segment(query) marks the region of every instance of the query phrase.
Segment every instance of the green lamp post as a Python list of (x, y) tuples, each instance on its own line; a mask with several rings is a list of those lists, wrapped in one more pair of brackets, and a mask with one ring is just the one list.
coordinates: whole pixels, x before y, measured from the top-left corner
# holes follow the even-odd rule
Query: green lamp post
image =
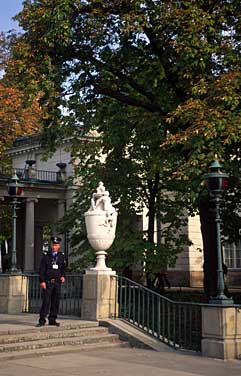
[(224, 292), (225, 285), (224, 284), (223, 259), (221, 243), (221, 231), (220, 226), (221, 222), (220, 213), (220, 204), (221, 198), (223, 191), (227, 189), (228, 184), (228, 180), (229, 174), (222, 172), (222, 166), (218, 160), (214, 160), (211, 164), (209, 168), (210, 172), (204, 175), (206, 186), (210, 194), (212, 202), (214, 202), (215, 208), (216, 238), (216, 242), (215, 247), (216, 247), (217, 263), (217, 294), (215, 297), (211, 297), (209, 301), (210, 304), (228, 305), (233, 304), (233, 300), (225, 295)]
[(16, 253), (17, 255), (16, 246), (16, 233), (17, 215), (16, 210), (17, 212), (17, 206), (19, 202), (18, 199), (22, 194), (23, 192), (23, 184), (20, 183), (17, 175), (15, 171), (12, 177), (10, 182), (8, 185), (8, 193), (9, 195), (12, 199), (12, 206), (13, 210), (12, 219), (12, 250), (11, 267), (10, 272), (13, 273), (18, 273), (19, 271), (17, 268), (17, 258)]

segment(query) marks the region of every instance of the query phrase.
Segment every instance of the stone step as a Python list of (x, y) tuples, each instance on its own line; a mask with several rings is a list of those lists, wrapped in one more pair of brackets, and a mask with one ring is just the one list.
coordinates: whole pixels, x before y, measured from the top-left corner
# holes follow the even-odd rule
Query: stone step
[(2, 345), (14, 343), (27, 342), (39, 340), (44, 340), (57, 338), (76, 337), (85, 337), (90, 336), (105, 335), (109, 333), (107, 328), (95, 326), (93, 327), (85, 328), (85, 327), (69, 329), (62, 327), (55, 328), (55, 330), (43, 330), (46, 328), (42, 328), (37, 331), (32, 330), (31, 332), (25, 333), (20, 331), (14, 334), (0, 335), (0, 350), (3, 346)]
[(35, 333), (37, 337), (37, 335), (42, 332), (47, 332), (51, 331), (52, 332), (61, 329), (69, 330), (72, 329), (83, 329), (88, 328), (99, 327), (99, 323), (94, 321), (84, 321), (76, 320), (76, 322), (66, 323), (61, 323), (61, 327), (50, 326), (46, 324), (46, 326), (39, 328), (38, 328), (34, 326), (27, 329), (16, 329), (12, 328), (7, 330), (0, 330), (0, 341), (2, 337), (2, 336), (11, 335), (17, 335), (22, 334)]
[(44, 357), (48, 356), (55, 355), (70, 353), (77, 353), (90, 351), (107, 350), (109, 351), (121, 348), (131, 347), (128, 342), (119, 341), (121, 342), (107, 342), (91, 344), (77, 345), (69, 345), (61, 346), (46, 348), (34, 349), (19, 351), (4, 352), (0, 353), (0, 361), (2, 360), (7, 361), (9, 360), (20, 359), (38, 357)]
[(45, 340), (37, 339), (35, 341), (31, 341), (16, 343), (11, 343), (5, 344), (0, 346), (0, 353), (7, 352), (17, 351), (30, 350), (35, 350), (43, 348), (47, 349), (48, 348), (60, 346), (66, 346), (73, 345), (71, 346), (92, 344), (105, 343), (107, 342), (112, 343), (120, 342), (118, 334), (111, 334), (106, 334), (91, 336), (70, 337), (60, 338), (53, 338)]

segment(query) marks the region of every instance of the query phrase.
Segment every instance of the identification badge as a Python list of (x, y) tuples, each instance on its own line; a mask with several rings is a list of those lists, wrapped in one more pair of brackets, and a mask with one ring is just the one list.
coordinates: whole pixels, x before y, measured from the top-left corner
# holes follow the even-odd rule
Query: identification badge
[(58, 265), (57, 264), (53, 264), (52, 267), (54, 269), (58, 269)]

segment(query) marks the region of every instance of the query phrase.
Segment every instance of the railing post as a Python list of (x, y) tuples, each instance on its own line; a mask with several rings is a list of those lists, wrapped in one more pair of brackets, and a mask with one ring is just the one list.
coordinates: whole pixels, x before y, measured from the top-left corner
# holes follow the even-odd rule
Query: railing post
[(27, 301), (27, 277), (23, 275), (5, 274), (0, 275), (0, 313), (15, 314), (22, 313), (26, 307)]
[(116, 289), (117, 279), (116, 272), (112, 271), (107, 271), (87, 270), (83, 277), (83, 294), (82, 303), (81, 318), (84, 320), (101, 320), (115, 317), (115, 314), (118, 310), (116, 306)]
[(225, 360), (230, 359), (241, 359), (241, 307), (205, 306), (202, 309), (202, 355), (214, 358), (217, 358)]

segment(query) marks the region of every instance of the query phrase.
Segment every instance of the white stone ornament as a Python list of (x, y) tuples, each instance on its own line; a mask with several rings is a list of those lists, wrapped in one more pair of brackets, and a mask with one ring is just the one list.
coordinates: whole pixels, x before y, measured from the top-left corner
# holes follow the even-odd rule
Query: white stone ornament
[(87, 232), (87, 237), (91, 246), (96, 250), (97, 262), (96, 266), (90, 270), (105, 271), (109, 271), (112, 269), (106, 267), (105, 260), (107, 254), (106, 252), (111, 246), (115, 238), (115, 234), (117, 221), (117, 213), (116, 209), (112, 206), (111, 199), (109, 193), (105, 188), (102, 181), (98, 186), (97, 190), (92, 196), (91, 201), (91, 205), (89, 209), (85, 214), (85, 221)]

